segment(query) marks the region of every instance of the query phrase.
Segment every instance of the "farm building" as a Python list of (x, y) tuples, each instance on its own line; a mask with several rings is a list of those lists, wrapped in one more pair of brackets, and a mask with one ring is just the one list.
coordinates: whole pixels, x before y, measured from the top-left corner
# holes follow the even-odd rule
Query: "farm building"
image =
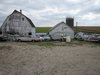
[(15, 35), (16, 34), (21, 36), (25, 36), (34, 37), (35, 35), (35, 26), (29, 18), (22, 14), (22, 13), (21, 9), (20, 12), (16, 10), (14, 10), (13, 13), (8, 16), (4, 22), (1, 27), (2, 35), (9, 35), (7, 34)]
[(74, 31), (70, 26), (63, 22), (60, 23), (56, 25), (52, 28), (51, 29), (49, 32), (49, 36), (50, 35), (52, 39), (60, 39), (64, 37), (69, 36), (73, 39), (74, 37)]

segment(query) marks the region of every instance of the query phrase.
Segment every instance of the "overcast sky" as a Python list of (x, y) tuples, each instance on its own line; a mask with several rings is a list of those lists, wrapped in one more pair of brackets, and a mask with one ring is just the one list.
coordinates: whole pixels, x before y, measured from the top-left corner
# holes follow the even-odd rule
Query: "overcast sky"
[(87, 26), (100, 26), (100, 0), (0, 0), (0, 24), (1, 26), (7, 16), (12, 13), (14, 9), (18, 10), (22, 9), (22, 13), (30, 18), (35, 25), (35, 26), (39, 27), (37, 26), (53, 26), (58, 23), (64, 21), (65, 23), (66, 17), (73, 17), (75, 18), (75, 22), (76, 22), (80, 23), (77, 25), (84, 26), (82, 25)]

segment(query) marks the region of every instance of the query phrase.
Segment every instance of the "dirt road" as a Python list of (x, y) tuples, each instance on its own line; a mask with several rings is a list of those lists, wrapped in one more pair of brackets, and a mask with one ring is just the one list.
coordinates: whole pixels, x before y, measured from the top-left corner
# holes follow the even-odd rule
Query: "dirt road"
[(0, 43), (0, 75), (100, 75), (100, 47), (98, 46), (85, 45), (79, 46), (56, 46), (48, 47), (40, 46), (30, 45), (26, 43), (18, 43), (14, 42), (10, 43), (9, 42), (7, 43)]

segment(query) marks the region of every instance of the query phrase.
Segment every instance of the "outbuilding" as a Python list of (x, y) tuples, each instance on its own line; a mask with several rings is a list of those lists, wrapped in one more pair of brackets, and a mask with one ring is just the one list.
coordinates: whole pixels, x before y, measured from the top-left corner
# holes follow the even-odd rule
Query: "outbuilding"
[(61, 22), (59, 23), (52, 28), (50, 30), (48, 34), (52, 37), (51, 38), (55, 40), (56, 39), (60, 39), (65, 37), (70, 36), (71, 39), (75, 38), (74, 37), (74, 32), (73, 28), (70, 27), (70, 26), (63, 22)]

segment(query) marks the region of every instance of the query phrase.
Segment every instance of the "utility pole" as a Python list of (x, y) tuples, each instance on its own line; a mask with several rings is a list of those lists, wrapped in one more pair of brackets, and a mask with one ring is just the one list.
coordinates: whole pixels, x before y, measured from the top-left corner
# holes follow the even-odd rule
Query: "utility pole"
[(77, 33), (78, 26), (78, 22), (76, 22), (76, 31)]

